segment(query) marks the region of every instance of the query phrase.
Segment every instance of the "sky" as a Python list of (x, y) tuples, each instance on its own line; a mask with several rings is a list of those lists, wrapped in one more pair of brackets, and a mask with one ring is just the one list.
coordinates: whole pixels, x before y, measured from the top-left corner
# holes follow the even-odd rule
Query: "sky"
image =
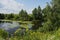
[(32, 11), (33, 9), (38, 7), (39, 6), (40, 6), (42, 10), (46, 5), (46, 2), (50, 3), (52, 1), (50, 0), (0, 0), (0, 13), (19, 13), (20, 10), (23, 9), (27, 11), (28, 13), (32, 13)]

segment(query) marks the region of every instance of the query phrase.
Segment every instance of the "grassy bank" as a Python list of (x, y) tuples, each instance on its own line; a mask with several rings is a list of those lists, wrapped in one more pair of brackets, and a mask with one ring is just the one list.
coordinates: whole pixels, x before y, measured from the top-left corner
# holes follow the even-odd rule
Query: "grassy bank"
[[(45, 33), (38, 32), (37, 30), (37, 32), (29, 30), (28, 30), (23, 34), (25, 35), (20, 35), (19, 30), (16, 34), (16, 36), (12, 36), (12, 37), (8, 39), (13, 40), (60, 40), (60, 29), (56, 30), (58, 31), (54, 31), (54, 33), (50, 32), (52, 33), (49, 32)], [(0, 40), (4, 40), (1, 36), (0, 39)]]

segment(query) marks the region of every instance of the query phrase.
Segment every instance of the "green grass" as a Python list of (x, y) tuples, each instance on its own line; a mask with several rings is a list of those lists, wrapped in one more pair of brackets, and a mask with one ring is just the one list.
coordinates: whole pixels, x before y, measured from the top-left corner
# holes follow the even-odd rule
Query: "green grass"
[[(26, 31), (26, 34), (24, 35), (22, 36), (24, 37), (20, 36), (13, 37), (13, 39), (20, 40), (18, 39), (23, 40), (60, 40), (60, 29), (56, 31), (53, 32), (55, 33), (46, 32), (48, 33), (42, 33), (37, 31), (37, 32), (32, 31), (30, 30)], [(18, 30), (18, 32), (19, 32), (19, 31)]]
[(28, 23), (32, 23), (32, 21), (22, 21), (10, 20), (1, 20), (0, 18), (0, 22), (1, 21), (13, 22), (25, 23), (28, 24)]

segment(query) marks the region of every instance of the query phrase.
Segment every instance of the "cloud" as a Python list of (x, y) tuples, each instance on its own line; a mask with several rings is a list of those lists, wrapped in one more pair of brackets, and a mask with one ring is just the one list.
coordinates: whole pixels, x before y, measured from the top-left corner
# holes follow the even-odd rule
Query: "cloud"
[(6, 13), (17, 12), (21, 10), (23, 8), (24, 4), (16, 2), (15, 0), (0, 0), (0, 13)]

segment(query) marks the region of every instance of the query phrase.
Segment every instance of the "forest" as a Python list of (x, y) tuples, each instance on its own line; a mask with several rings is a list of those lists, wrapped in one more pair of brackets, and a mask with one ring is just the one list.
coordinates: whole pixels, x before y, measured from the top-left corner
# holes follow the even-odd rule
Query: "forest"
[(40, 6), (38, 6), (38, 7), (33, 9), (31, 14), (27, 13), (27, 11), (23, 9), (17, 14), (12, 13), (8, 14), (0, 13), (0, 20), (8, 20), (15, 21), (28, 22), (29, 23), (30, 21), (32, 25), (33, 24), (31, 28), (32, 29), (26, 28), (25, 27), (27, 27), (23, 24), (24, 27), (22, 27), (26, 29), (23, 33), (20, 33), (22, 29), (20, 29), (20, 28), (15, 31), (12, 37), (11, 34), (8, 38), (9, 33), (3, 29), (0, 29), (0, 40), (60, 40), (60, 0), (52, 0), (50, 4), (47, 2), (47, 4), (45, 8), (43, 9), (42, 10)]

